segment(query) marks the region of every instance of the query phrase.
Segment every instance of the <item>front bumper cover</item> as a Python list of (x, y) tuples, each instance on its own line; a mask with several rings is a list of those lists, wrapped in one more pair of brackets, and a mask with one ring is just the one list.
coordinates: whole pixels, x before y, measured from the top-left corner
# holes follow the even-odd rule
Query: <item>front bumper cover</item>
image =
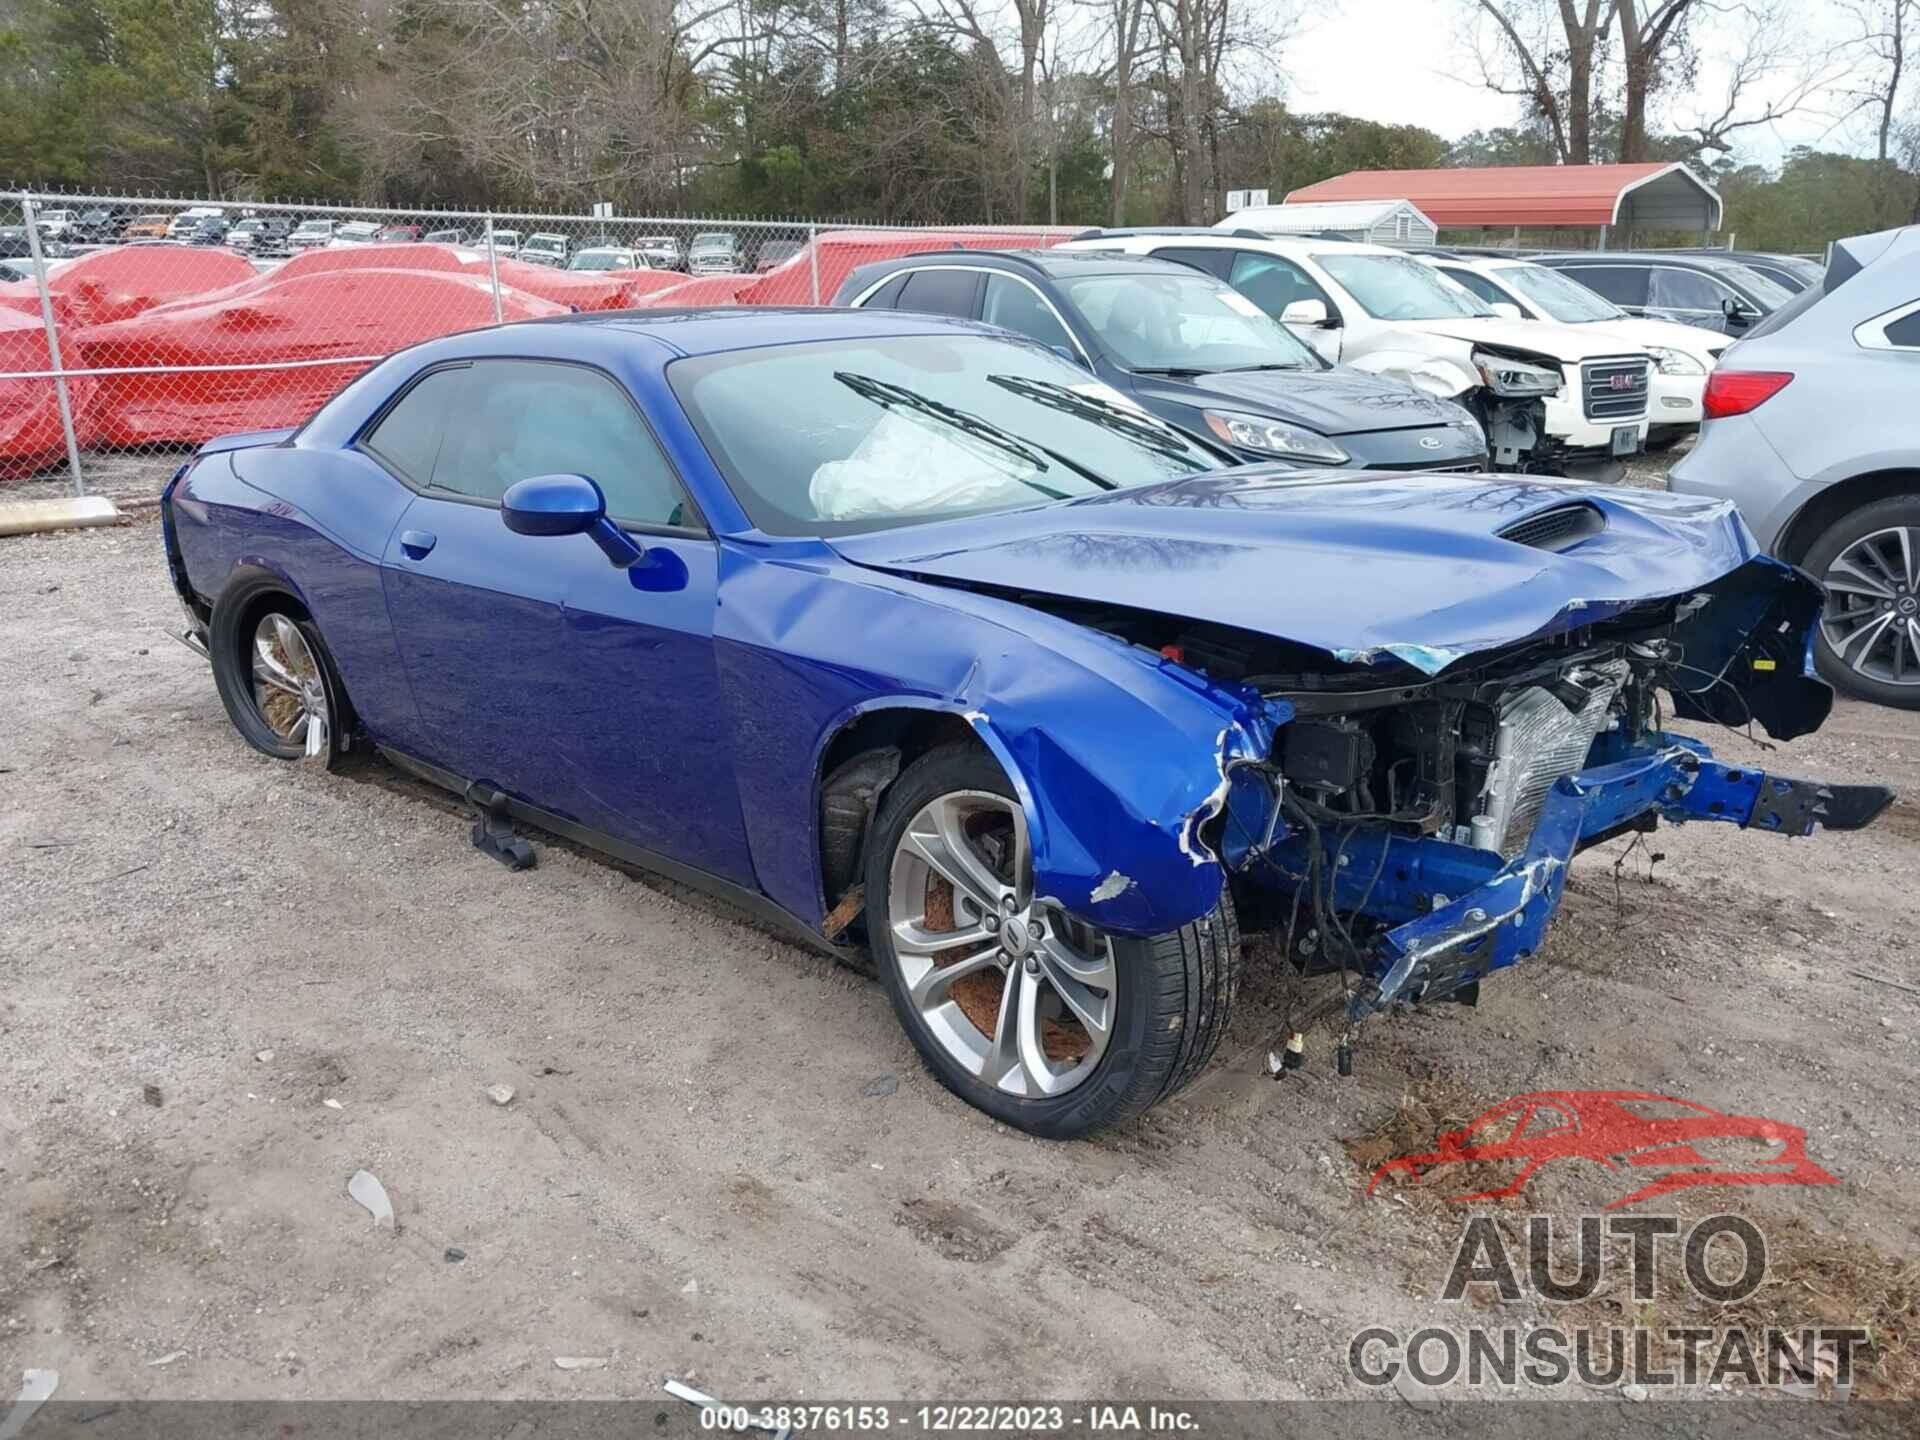
[[(1784, 836), (1805, 836), (1817, 829), (1861, 829), (1882, 814), (1894, 797), (1887, 787), (1803, 782), (1717, 761), (1704, 746), (1688, 738), (1661, 732), (1643, 752), (1563, 778), (1551, 789), (1526, 849), (1513, 859), (1443, 840), (1378, 833), (1353, 836), (1333, 858), (1330, 903), (1338, 910), (1358, 911), (1391, 927), (1376, 935), (1367, 952), (1369, 972), (1351, 1000), (1349, 1017), (1356, 1020), (1399, 1003), (1446, 998), (1535, 953), (1561, 901), (1569, 861), (1582, 849), (1660, 817), (1673, 821), (1721, 821)], [(1287, 880), (1305, 885), (1310, 858), (1305, 837), (1291, 836), (1265, 857)]]

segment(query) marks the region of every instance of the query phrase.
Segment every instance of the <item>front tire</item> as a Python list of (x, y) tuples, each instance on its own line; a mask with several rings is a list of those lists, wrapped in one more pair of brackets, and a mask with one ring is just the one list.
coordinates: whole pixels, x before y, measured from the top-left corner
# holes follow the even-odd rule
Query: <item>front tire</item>
[(1033, 895), (1024, 814), (1004, 773), (988, 753), (964, 744), (934, 750), (906, 769), (889, 789), (876, 816), (866, 856), (867, 928), (877, 968), (903, 1026), (931, 1072), (957, 1096), (1005, 1123), (1045, 1138), (1071, 1138), (1132, 1118), (1193, 1080), (1210, 1059), (1228, 1023), (1239, 976), (1239, 936), (1228, 895), (1203, 919), (1153, 939), (1107, 936)]
[(1822, 581), (1828, 591), (1815, 642), (1815, 668), (1839, 690), (1855, 697), (1903, 709), (1920, 709), (1920, 496), (1899, 496), (1867, 505), (1842, 517), (1812, 543), (1802, 567)]

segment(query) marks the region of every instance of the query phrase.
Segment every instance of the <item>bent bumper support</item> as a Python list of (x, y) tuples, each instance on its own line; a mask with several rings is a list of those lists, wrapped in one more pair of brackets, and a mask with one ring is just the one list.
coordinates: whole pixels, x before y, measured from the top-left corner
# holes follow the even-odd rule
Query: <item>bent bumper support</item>
[[(1509, 862), (1497, 854), (1431, 838), (1357, 834), (1327, 857), (1333, 871), (1331, 904), (1393, 925), (1372, 942), (1371, 978), (1351, 1001), (1353, 1020), (1398, 1003), (1442, 998), (1535, 953), (1561, 900), (1568, 865), (1579, 849), (1619, 832), (1649, 813), (1674, 821), (1720, 821), (1787, 836), (1808, 835), (1816, 828), (1859, 829), (1875, 820), (1894, 798), (1884, 786), (1829, 785), (1785, 778), (1713, 760), (1696, 741), (1662, 734), (1659, 748), (1561, 779), (1549, 793), (1527, 847)], [(1293, 836), (1270, 854), (1280, 873), (1304, 884), (1308, 859), (1304, 837)]]

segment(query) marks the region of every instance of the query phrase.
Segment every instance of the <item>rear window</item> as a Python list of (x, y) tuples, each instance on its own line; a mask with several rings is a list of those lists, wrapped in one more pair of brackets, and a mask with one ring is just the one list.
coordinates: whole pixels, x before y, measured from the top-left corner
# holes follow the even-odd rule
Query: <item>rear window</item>
[(1748, 329), (1742, 339), (1750, 339), (1779, 332), (1791, 325), (1801, 316), (1819, 304), (1860, 271), (1856, 264), (1841, 264), (1842, 252), (1836, 249), (1834, 259), (1818, 282), (1810, 285), (1773, 310)]

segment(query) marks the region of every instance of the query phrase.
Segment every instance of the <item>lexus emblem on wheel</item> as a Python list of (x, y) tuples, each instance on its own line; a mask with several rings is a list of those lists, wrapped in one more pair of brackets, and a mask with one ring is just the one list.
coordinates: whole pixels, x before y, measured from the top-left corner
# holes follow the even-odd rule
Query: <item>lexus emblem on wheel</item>
[(1437, 450), (1441, 448), (1442, 443), (1439, 438), (1431, 436), (1420, 437), (1418, 443), (1421, 448), (1431, 450)]

